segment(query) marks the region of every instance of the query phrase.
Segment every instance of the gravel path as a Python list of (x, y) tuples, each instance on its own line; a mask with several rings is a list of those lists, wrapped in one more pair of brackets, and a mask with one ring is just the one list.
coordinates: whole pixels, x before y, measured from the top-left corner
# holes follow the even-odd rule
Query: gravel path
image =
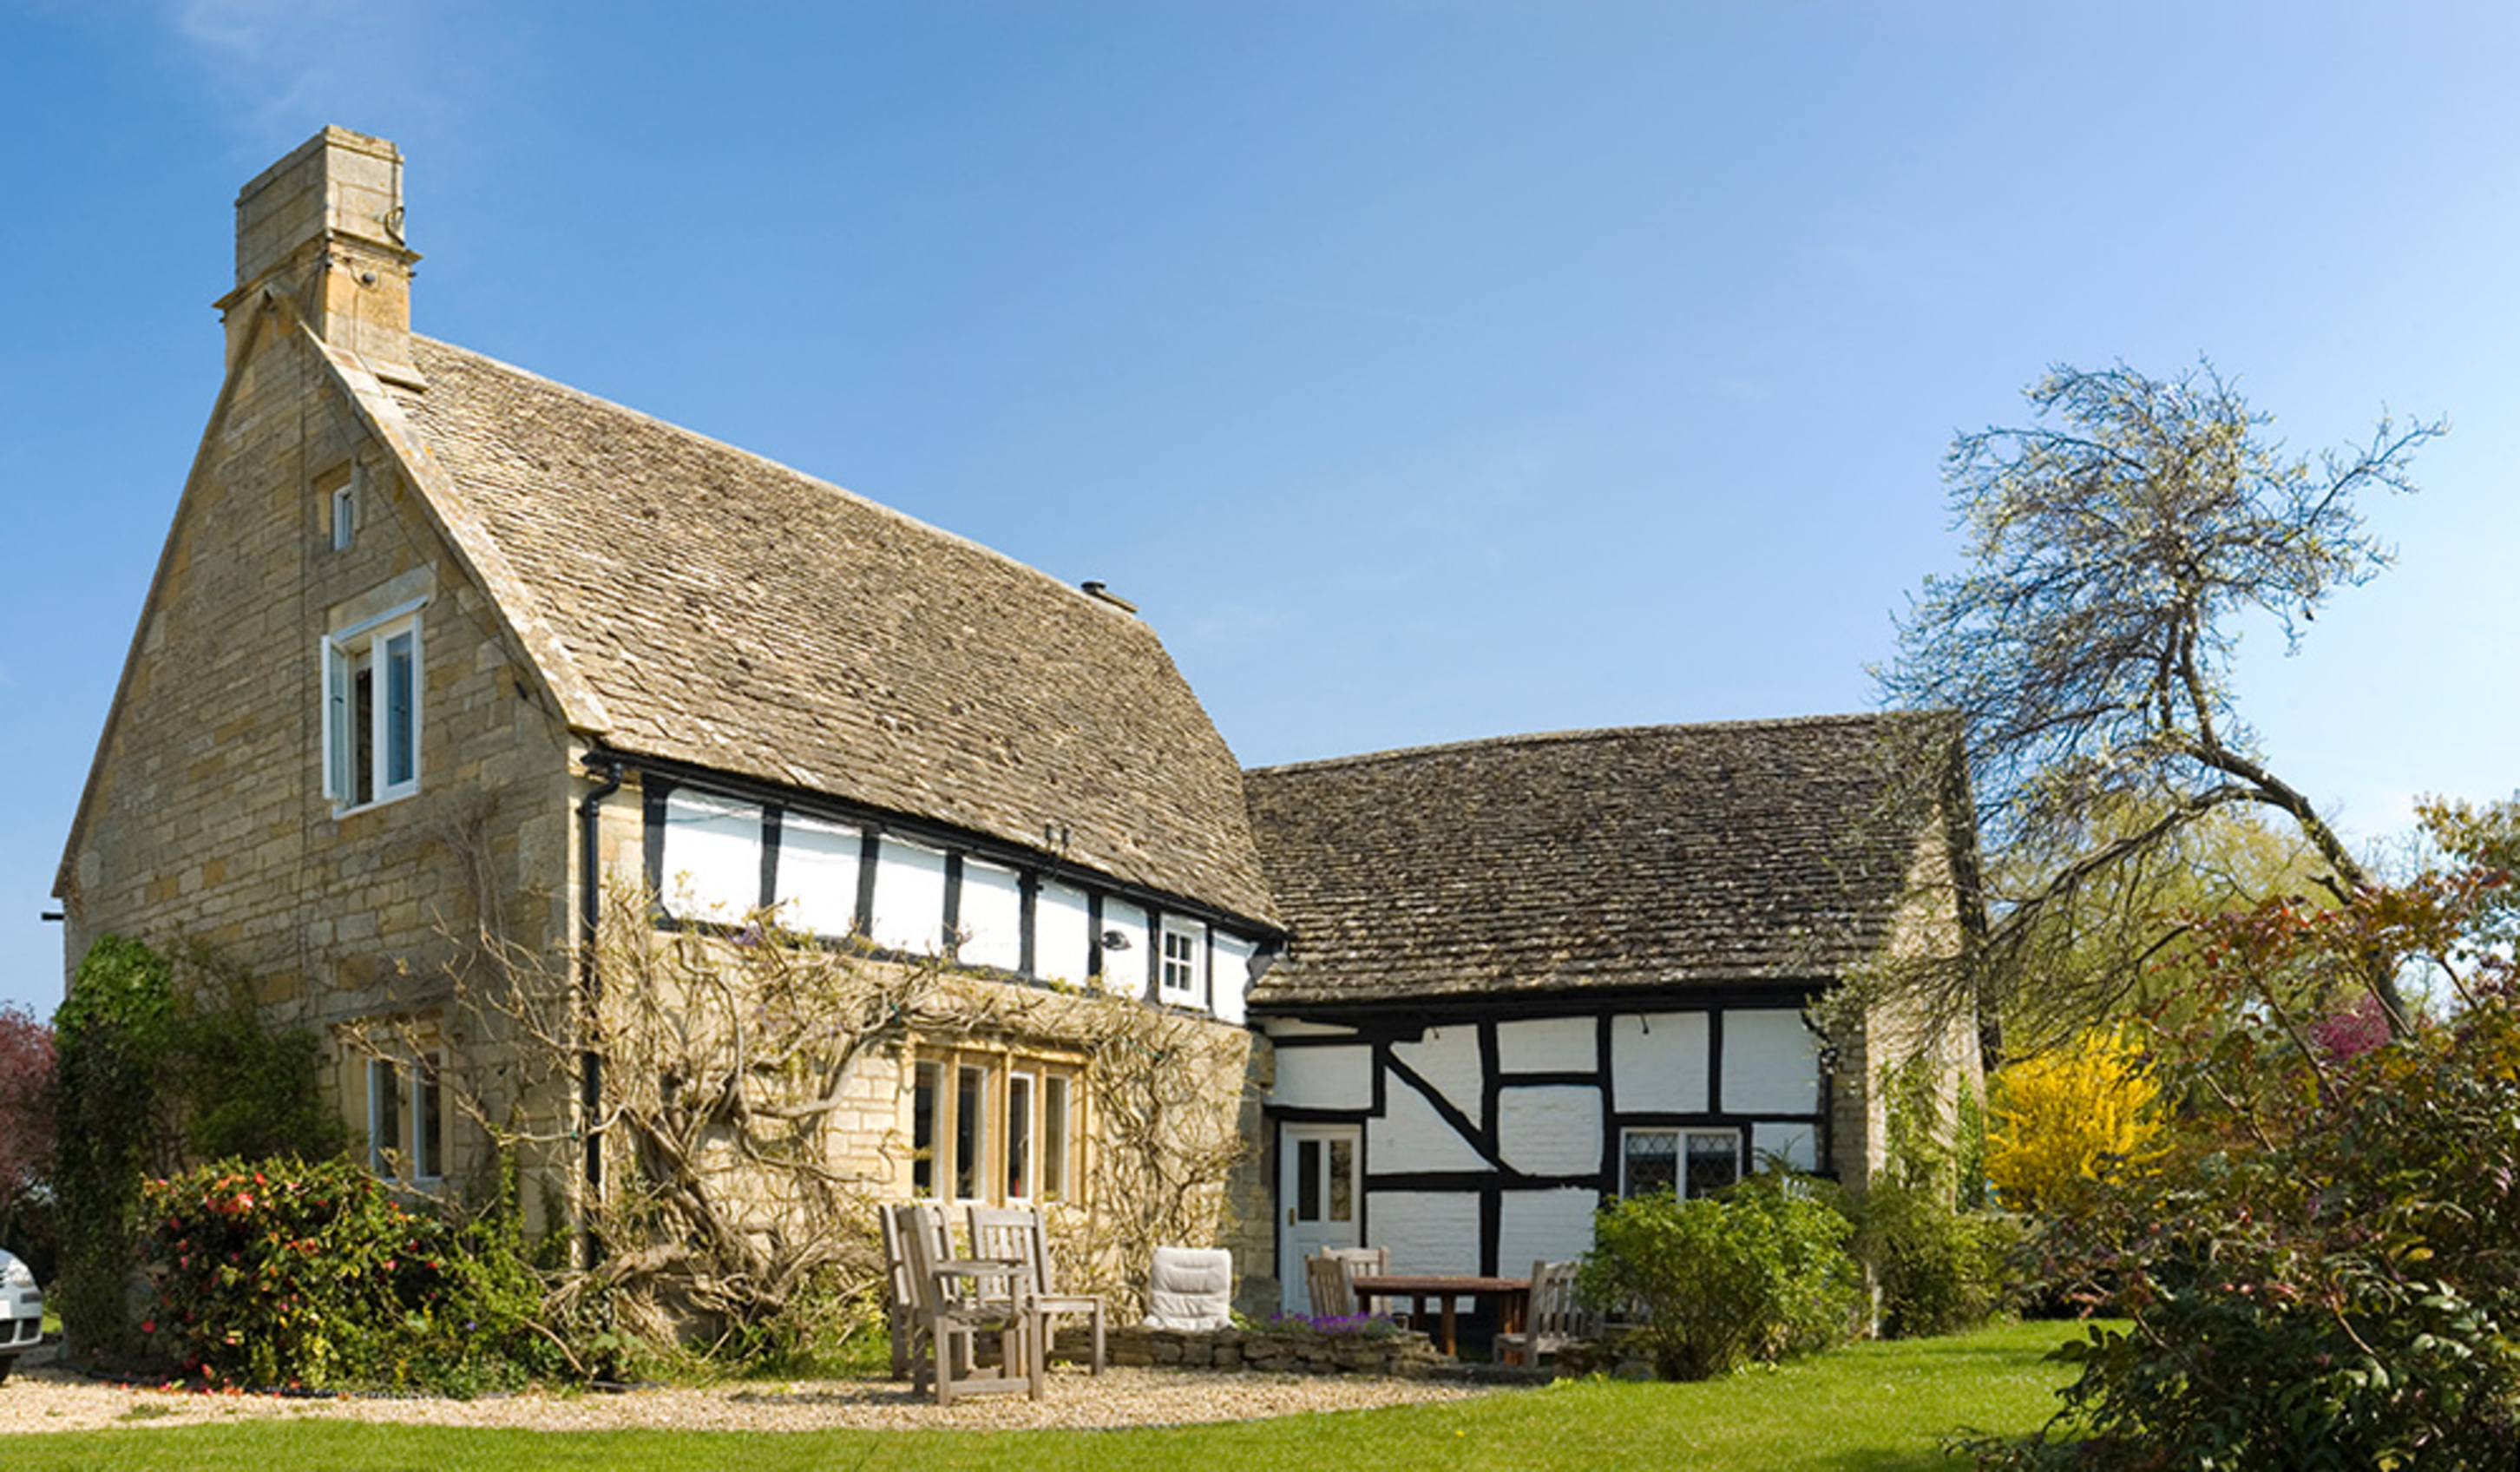
[(1447, 1401), (1499, 1392), (1487, 1386), (1358, 1376), (1198, 1372), (1112, 1367), (1099, 1378), (1059, 1365), (1040, 1403), (1018, 1395), (975, 1398), (943, 1409), (901, 1385), (878, 1381), (744, 1382), (713, 1387), (643, 1389), (622, 1394), (532, 1393), (461, 1401), (437, 1399), (305, 1399), (167, 1392), (103, 1385), (47, 1363), (22, 1364), (0, 1389), (0, 1433), (181, 1425), (248, 1417), (284, 1417), (554, 1430), (669, 1429), (766, 1432), (834, 1429), (967, 1429), (1093, 1428), (1235, 1420)]

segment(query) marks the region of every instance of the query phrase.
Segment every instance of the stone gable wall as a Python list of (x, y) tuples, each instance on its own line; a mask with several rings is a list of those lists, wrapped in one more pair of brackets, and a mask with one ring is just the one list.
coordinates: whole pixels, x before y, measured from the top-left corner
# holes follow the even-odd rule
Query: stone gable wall
[[(499, 896), (498, 925), (528, 947), (566, 943), (561, 881), (567, 871), (567, 752), (491, 609), (324, 371), (313, 348), (275, 313), (237, 371), (225, 414), (212, 426), (153, 587), (67, 872), (66, 968), (73, 968), (96, 936), (122, 933), (162, 948), (200, 943), (253, 974), (274, 1021), (312, 1028), (333, 1046), (344, 1111), (360, 1124), (356, 1061), (338, 1050), (338, 1024), (442, 1006), (442, 966), (475, 922), (475, 893)], [(321, 638), (360, 614), (424, 594), (419, 793), (338, 817), (323, 792)], [(351, 546), (332, 547), (332, 490), (356, 474), (361, 504)]]

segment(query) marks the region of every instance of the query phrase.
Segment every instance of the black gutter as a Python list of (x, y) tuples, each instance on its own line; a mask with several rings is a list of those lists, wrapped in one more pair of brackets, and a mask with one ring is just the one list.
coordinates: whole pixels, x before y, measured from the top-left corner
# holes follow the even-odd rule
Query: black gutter
[(578, 807), (581, 848), (580, 930), (580, 980), (587, 1042), (581, 1053), (580, 1104), (584, 1158), (583, 1168), (587, 1201), (581, 1212), (584, 1265), (591, 1269), (600, 1258), (600, 1245), (594, 1225), (594, 1207), (603, 1187), (602, 1140), (596, 1127), (601, 1101), (602, 1058), (594, 1040), (600, 1020), (601, 982), (598, 951), (602, 899), (600, 826), (602, 803), (623, 785), (625, 770), (619, 758), (592, 751), (582, 760), (591, 775), (601, 773), (599, 783), (582, 798)]

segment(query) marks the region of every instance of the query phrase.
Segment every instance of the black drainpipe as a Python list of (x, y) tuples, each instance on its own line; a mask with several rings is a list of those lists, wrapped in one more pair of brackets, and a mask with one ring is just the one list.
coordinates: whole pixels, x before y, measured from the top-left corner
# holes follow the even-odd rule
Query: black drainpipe
[(600, 1245), (593, 1223), (593, 1211), (603, 1186), (601, 1136), (595, 1127), (601, 1099), (602, 1064), (600, 1049), (594, 1045), (601, 992), (598, 944), (602, 900), (600, 819), (603, 801), (623, 786), (624, 768), (618, 758), (591, 751), (582, 760), (590, 774), (601, 774), (597, 785), (586, 793), (578, 806), (581, 845), (580, 943), (580, 982), (588, 1042), (581, 1052), (580, 1104), (583, 1130), (583, 1169), (588, 1203), (582, 1210), (583, 1261), (590, 1269), (599, 1262)]

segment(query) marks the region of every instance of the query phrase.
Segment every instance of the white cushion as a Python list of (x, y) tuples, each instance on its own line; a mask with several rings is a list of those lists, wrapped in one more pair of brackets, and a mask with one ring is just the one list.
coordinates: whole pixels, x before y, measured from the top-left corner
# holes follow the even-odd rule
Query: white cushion
[(1145, 1322), (1150, 1327), (1195, 1331), (1230, 1327), (1233, 1272), (1230, 1250), (1159, 1247), (1154, 1250), (1149, 1285), (1149, 1312)]

